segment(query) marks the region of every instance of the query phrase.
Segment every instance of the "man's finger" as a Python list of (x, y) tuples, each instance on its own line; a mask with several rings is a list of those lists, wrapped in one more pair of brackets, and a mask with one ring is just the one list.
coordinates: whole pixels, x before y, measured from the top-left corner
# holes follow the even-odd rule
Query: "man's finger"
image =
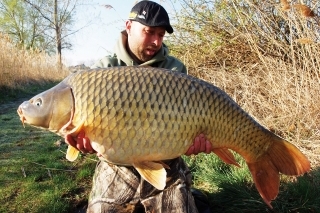
[(210, 142), (211, 141), (206, 140), (205, 143), (205, 151), (204, 152), (208, 154), (210, 154), (212, 151), (212, 146)]
[(200, 139), (200, 135), (196, 137), (193, 144), (194, 150), (193, 149), (193, 154), (198, 154), (200, 151), (201, 146), (200, 143), (201, 142)]
[(78, 136), (77, 141), (76, 148), (82, 152), (83, 154), (85, 152), (83, 144), (83, 138), (79, 138)]
[(70, 145), (76, 148), (76, 142), (73, 137), (69, 134), (68, 133), (65, 137), (65, 142)]
[(194, 154), (194, 146), (193, 145), (190, 147), (189, 148), (185, 154), (185, 155), (189, 156), (193, 154)]
[(78, 140), (80, 139), (81, 141), (83, 137), (84, 139), (85, 135), (85, 134), (83, 130), (79, 132), (77, 136)]
[(84, 148), (87, 152), (91, 153), (95, 153), (96, 151), (92, 148), (89, 138), (85, 137), (84, 136), (83, 141)]
[(198, 152), (205, 152), (206, 150), (206, 140), (203, 134), (200, 134), (199, 137), (200, 147), (200, 151)]

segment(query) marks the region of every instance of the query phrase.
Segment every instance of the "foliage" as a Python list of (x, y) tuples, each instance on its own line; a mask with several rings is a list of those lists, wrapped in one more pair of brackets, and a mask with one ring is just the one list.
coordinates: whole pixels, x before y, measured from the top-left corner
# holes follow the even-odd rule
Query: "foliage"
[(50, 54), (56, 52), (59, 64), (61, 64), (61, 49), (70, 49), (72, 46), (68, 39), (69, 36), (77, 32), (79, 30), (71, 30), (74, 20), (73, 18), (75, 15), (77, 7), (81, 0), (54, 1), (46, 0), (5, 0), (0, 3), (0, 32), (10, 35), (12, 42), (21, 48), (27, 49), (31, 49), (40, 51), (44, 51)]
[(67, 42), (67, 38), (69, 35), (74, 33), (68, 28), (72, 25), (74, 16), (78, 2), (78, 0), (72, 0), (60, 1), (56, 0), (52, 1), (44, 0), (40, 1), (24, 0), (27, 4), (32, 6), (32, 8), (41, 14), (41, 18), (46, 21), (47, 25), (51, 32), (50, 36), (55, 45), (55, 49), (57, 58), (57, 63), (62, 66), (62, 49), (67, 48), (71, 49), (71, 43)]
[[(270, 57), (297, 65), (301, 68), (311, 65), (306, 65), (303, 59), (312, 57), (309, 62), (313, 62), (312, 67), (319, 66), (319, 60), (314, 53), (318, 53), (319, 31), (319, 16), (314, 13), (307, 5), (303, 5), (297, 1), (293, 1), (289, 4), (286, 0), (282, 0), (277, 3), (273, 1), (232, 0), (232, 1), (213, 0), (209, 1), (201, 0), (179, 0), (183, 10), (176, 13), (175, 22), (176, 33), (168, 39), (172, 50), (177, 55), (182, 57), (192, 70), (196, 67), (223, 65), (237, 67), (244, 65), (247, 63), (264, 62), (263, 56)], [(320, 7), (317, 2), (310, 6), (316, 9)], [(265, 67), (270, 67), (266, 63)]]
[[(184, 0), (180, 1), (183, 8), (177, 15), (175, 27), (177, 33), (169, 38), (170, 47), (174, 54), (184, 62), (188, 67), (190, 74), (197, 76), (215, 84), (226, 91), (246, 110), (269, 128), (282, 136), (290, 137), (298, 143), (307, 143), (300, 140), (320, 140), (316, 124), (320, 122), (319, 107), (314, 100), (320, 99), (318, 91), (320, 78), (319, 74), (320, 60), (318, 38), (319, 34), (317, 22), (318, 16), (307, 16), (295, 8), (300, 5), (292, 1), (289, 9), (283, 10), (282, 4), (276, 4), (266, 1), (260, 4), (254, 1), (205, 1)], [(290, 27), (287, 35), (291, 38), (290, 43), (285, 39), (279, 39), (283, 33), (276, 26), (276, 20), (284, 20)], [(272, 14), (277, 14), (277, 18), (271, 19)], [(295, 39), (294, 35), (298, 35), (299, 39)]]
[(4, 33), (8, 34), (14, 43), (18, 45), (20, 48), (27, 49), (37, 49), (48, 52), (52, 52), (53, 48), (52, 41), (47, 35), (49, 28), (41, 17), (41, 14), (37, 11), (33, 9), (33, 7), (26, 3), (22, 0), (5, 0), (0, 3), (0, 30)]
[[(300, 148), (308, 157), (311, 162), (312, 170), (308, 175), (297, 179), (291, 179), (283, 176), (279, 196), (273, 203), (274, 212), (320, 212), (319, 201), (317, 196), (319, 180), (320, 133), (318, 128), (320, 120), (320, 107), (318, 103), (320, 86), (319, 15), (314, 11), (319, 11), (319, 3), (315, 1), (309, 1), (309, 6), (297, 1), (290, 1), (282, 0), (280, 2), (268, 1), (238, 0), (225, 1), (221, 0), (179, 0), (182, 10), (177, 12), (173, 22), (175, 33), (169, 36), (167, 40), (173, 54), (184, 62), (187, 66), (190, 74), (206, 80), (216, 85), (227, 92), (242, 107), (260, 122), (272, 131), (285, 138)], [(207, 192), (213, 212), (255, 212), (259, 211), (273, 212), (265, 208), (253, 185), (245, 165), (240, 169), (227, 167), (211, 156), (196, 156), (186, 160), (191, 167), (194, 175), (195, 186)]]

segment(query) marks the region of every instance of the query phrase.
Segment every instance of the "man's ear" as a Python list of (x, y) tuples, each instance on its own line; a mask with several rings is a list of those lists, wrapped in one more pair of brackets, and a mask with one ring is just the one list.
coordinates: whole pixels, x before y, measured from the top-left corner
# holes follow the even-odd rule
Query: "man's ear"
[(126, 27), (125, 28), (128, 35), (129, 33), (132, 25), (132, 21), (131, 20), (127, 20), (125, 24)]

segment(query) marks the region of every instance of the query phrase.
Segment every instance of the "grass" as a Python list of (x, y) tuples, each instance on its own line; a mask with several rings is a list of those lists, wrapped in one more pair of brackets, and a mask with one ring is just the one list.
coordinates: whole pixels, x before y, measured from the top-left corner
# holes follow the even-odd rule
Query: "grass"
[(58, 83), (59, 82), (55, 81), (48, 80), (44, 82), (36, 82), (33, 84), (27, 86), (27, 85), (20, 86), (15, 88), (9, 87), (1, 87), (0, 91), (4, 91), (0, 94), (0, 104), (4, 104), (21, 99), (22, 100), (27, 100), (27, 98), (31, 98), (34, 94), (38, 94), (36, 93), (42, 91), (46, 89), (50, 88)]
[(319, 183), (320, 185), (320, 170), (317, 169), (303, 176), (296, 178), (289, 177), (283, 175), (281, 178), (281, 184), (279, 194), (276, 200), (272, 202), (273, 210), (268, 208), (258, 193), (254, 185), (250, 174), (245, 163), (241, 157), (237, 155), (237, 160), (240, 162), (241, 168), (228, 165), (223, 162), (215, 155), (210, 155), (201, 154), (191, 157), (184, 157), (190, 168), (194, 177), (194, 187), (202, 189), (208, 197), (210, 202), (211, 207), (214, 212), (252, 212), (252, 213), (261, 211), (264, 212), (320, 212), (320, 205), (319, 207), (320, 198), (317, 196), (320, 192)]
[(69, 71), (65, 68), (60, 69), (56, 64), (55, 58), (49, 56), (42, 52), (35, 50), (31, 51), (17, 48), (12, 42), (8, 36), (0, 33), (0, 46), (2, 51), (0, 53), (0, 103), (5, 103), (10, 100), (25, 97), (29, 94), (30, 95), (49, 84), (59, 81), (68, 75)]
[(59, 147), (56, 142), (61, 138), (51, 133), (30, 127), (24, 128), (16, 114), (16, 109), (11, 109), (4, 114), (0, 114), (0, 136), (0, 157), (0, 212), (73, 212), (85, 206), (91, 184), (91, 176), (95, 167), (95, 161), (82, 157), (74, 163), (71, 163), (65, 159), (66, 146), (63, 144)]
[[(305, 176), (293, 179), (283, 175), (279, 194), (276, 200), (272, 202), (275, 211), (268, 210), (256, 191), (245, 165), (240, 169), (227, 166), (222, 163), (212, 156), (197, 156), (188, 161), (193, 170), (195, 186), (207, 192), (214, 212), (320, 212), (319, 198), (317, 197), (319, 193), (320, 143), (319, 125), (320, 121), (320, 83), (320, 75), (319, 14), (311, 16), (310, 8), (316, 9), (319, 5), (314, 1), (307, 2), (312, 6), (302, 6), (294, 1), (268, 1), (258, 2), (249, 0), (241, 1), (235, 0), (227, 1), (181, 0), (182, 9), (175, 18), (175, 33), (169, 39), (173, 53), (187, 65), (190, 74), (206, 80), (218, 86), (224, 90), (249, 113), (270, 130), (287, 139), (298, 147), (310, 160), (313, 170)], [(286, 10), (282, 7), (285, 2)], [(303, 12), (301, 8), (309, 13)]]

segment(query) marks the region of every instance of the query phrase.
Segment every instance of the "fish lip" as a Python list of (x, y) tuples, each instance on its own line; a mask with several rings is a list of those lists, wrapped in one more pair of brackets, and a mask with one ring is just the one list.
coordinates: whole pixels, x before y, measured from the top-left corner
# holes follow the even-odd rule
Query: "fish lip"
[(22, 107), (20, 105), (17, 111), (18, 114), (20, 118), (20, 122), (21, 121), (24, 128), (25, 128), (25, 123), (26, 119), (23, 113)]

